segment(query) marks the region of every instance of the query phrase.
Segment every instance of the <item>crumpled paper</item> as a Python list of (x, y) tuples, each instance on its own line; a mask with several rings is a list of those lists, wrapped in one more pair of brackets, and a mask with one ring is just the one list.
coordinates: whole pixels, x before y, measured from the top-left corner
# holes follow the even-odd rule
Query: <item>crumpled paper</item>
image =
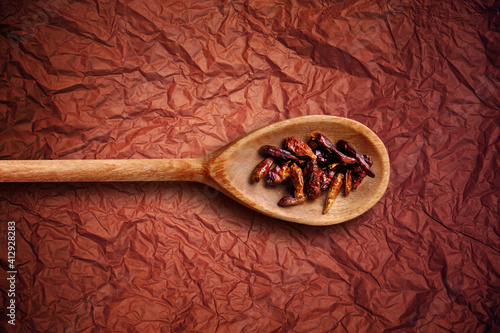
[(43, 159), (186, 158), (207, 155), (249, 131), (279, 120), (315, 113), (352, 118), (371, 128), (385, 143), (391, 159), (391, 180), (385, 196), (367, 213), (347, 223), (326, 227), (312, 227), (275, 220), (241, 206), (210, 187), (194, 183), (64, 183), (0, 184), (1, 266), (7, 271), (7, 221), (16, 222), (16, 326), (7, 323), (8, 283), (3, 278), (1, 326), (7, 331), (26, 332), (330, 332), (445, 332), (491, 332), (500, 330), (499, 163), (499, 90), (500, 18), (497, 3), (490, 1), (210, 1), (32, 1), (0, 3), (0, 159)]

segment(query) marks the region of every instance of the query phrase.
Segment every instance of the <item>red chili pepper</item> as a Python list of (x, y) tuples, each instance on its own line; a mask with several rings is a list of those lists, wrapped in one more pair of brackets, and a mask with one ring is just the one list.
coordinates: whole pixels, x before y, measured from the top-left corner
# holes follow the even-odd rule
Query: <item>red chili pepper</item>
[(274, 160), (272, 157), (268, 157), (261, 162), (256, 166), (252, 175), (252, 180), (256, 182), (260, 181), (263, 178), (267, 175), (270, 169), (274, 162)]
[(321, 170), (318, 166), (315, 160), (310, 160), (307, 164), (304, 171), (306, 180), (305, 191), (307, 196), (313, 199), (318, 198), (321, 194)]
[(339, 140), (337, 144), (338, 149), (344, 152), (348, 155), (355, 158), (367, 175), (372, 178), (375, 177), (375, 173), (372, 171), (370, 166), (363, 156), (360, 155), (354, 148), (350, 143), (345, 140)]
[(288, 137), (286, 138), (285, 139), (285, 145), (286, 149), (290, 151), (299, 157), (306, 157), (312, 159), (316, 159), (316, 156), (308, 145), (301, 140), (294, 137)]
[[(365, 171), (359, 166), (356, 166), (358, 167), (354, 169), (353, 178), (353, 183), (352, 190), (356, 190), (358, 186), (359, 186), (366, 176), (367, 175)], [(366, 155), (363, 155), (363, 157), (367, 162), (370, 167), (373, 165), (373, 161), (371, 157)]]
[(313, 133), (311, 137), (313, 139), (312, 140), (316, 141), (322, 146), (328, 149), (343, 162), (346, 163), (351, 164), (356, 163), (356, 159), (352, 157), (347, 156), (343, 153), (339, 151), (327, 137), (321, 133)]
[(287, 161), (277, 165), (272, 169), (270, 170), (267, 176), (268, 176), (266, 181), (268, 185), (276, 185), (280, 184), (286, 179), (290, 176), (290, 165), (291, 161)]
[(297, 157), (290, 152), (286, 150), (282, 149), (278, 147), (267, 145), (263, 145), (265, 146), (261, 146), (260, 150), (262, 154), (266, 156), (270, 156), (277, 159), (284, 160), (297, 160)]

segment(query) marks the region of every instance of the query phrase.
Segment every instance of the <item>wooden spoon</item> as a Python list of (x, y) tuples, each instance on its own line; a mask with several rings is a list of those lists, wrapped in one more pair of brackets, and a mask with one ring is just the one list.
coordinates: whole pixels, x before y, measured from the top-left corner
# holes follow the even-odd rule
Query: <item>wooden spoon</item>
[[(367, 127), (353, 120), (331, 116), (318, 115), (298, 117), (274, 123), (256, 130), (204, 157), (184, 159), (125, 159), (103, 160), (6, 160), (0, 161), (0, 182), (109, 182), (152, 181), (195, 181), (211, 186), (244, 205), (263, 214), (287, 221), (311, 225), (329, 225), (344, 222), (362, 214), (371, 208), (382, 196), (387, 188), (390, 172), (389, 156), (383, 142)], [(362, 154), (366, 154), (372, 156), (375, 178), (366, 177), (362, 184), (348, 196), (339, 195), (329, 213), (323, 215), (324, 196), (294, 207), (281, 207), (276, 204), (287, 191), (286, 186), (267, 186), (264, 181), (256, 183), (250, 180), (254, 168), (263, 158), (259, 153), (259, 148), (263, 145), (281, 146), (285, 137), (294, 136), (305, 141), (315, 132), (321, 132), (335, 142), (341, 139), (347, 140)]]

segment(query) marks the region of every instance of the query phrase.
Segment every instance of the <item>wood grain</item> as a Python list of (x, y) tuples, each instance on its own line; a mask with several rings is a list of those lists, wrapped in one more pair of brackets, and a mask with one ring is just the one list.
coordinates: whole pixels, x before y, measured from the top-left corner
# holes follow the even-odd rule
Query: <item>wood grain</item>
[(194, 159), (132, 159), (88, 160), (14, 160), (0, 161), (0, 182), (114, 182), (147, 181), (191, 181), (204, 182), (207, 174), (204, 158), (196, 158)]

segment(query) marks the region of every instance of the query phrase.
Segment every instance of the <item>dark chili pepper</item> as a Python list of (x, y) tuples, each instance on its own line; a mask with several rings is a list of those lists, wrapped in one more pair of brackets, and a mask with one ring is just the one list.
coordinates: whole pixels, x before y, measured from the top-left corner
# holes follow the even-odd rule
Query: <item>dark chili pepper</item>
[(314, 151), (315, 149), (319, 149), (319, 144), (315, 141), (311, 139), (309, 141), (308, 139), (307, 145)]
[(328, 190), (329, 186), (330, 185), (333, 178), (336, 173), (345, 173), (346, 169), (346, 164), (342, 163), (335, 163), (331, 164), (322, 171), (325, 173), (326, 179), (322, 182), (321, 187), (322, 191), (324, 191)]
[(333, 163), (337, 160), (334, 155), (333, 155), (328, 151), (325, 149), (315, 149), (313, 151), (317, 158), (318, 165), (325, 167)]
[(287, 194), (279, 200), (278, 205), (284, 207), (298, 205), (303, 203), (306, 201), (306, 197), (304, 196), (299, 198), (295, 197), (292, 193), (289, 193)]
[(345, 175), (345, 171), (347, 170), (347, 167), (351, 168), (357, 166), (354, 164), (335, 163), (329, 166), (329, 169), (331, 169), (336, 173), (344, 173)]
[(301, 157), (306, 157), (312, 159), (316, 159), (316, 155), (314, 154), (312, 150), (306, 143), (301, 140), (294, 137), (288, 137), (286, 138), (285, 139), (285, 148), (295, 154), (296, 156)]
[(278, 203), (278, 205), (283, 206), (283, 207), (297, 205), (305, 202), (307, 198), (304, 193), (304, 181), (303, 176), (302, 169), (295, 164), (290, 167), (292, 181), (295, 189), (293, 194), (289, 193), (282, 197)]
[(317, 142), (322, 146), (328, 149), (343, 162), (346, 163), (351, 164), (356, 163), (356, 158), (348, 156), (338, 150), (333, 144), (326, 136), (321, 133), (313, 133), (311, 137), (311, 139)]
[(345, 140), (339, 140), (337, 144), (337, 146), (339, 150), (344, 152), (348, 155), (355, 158), (367, 175), (372, 178), (376, 176), (375, 175), (371, 168), (369, 164), (365, 159), (365, 158), (358, 153), (350, 143)]
[(315, 141), (316, 142), (320, 145), (329, 149), (336, 149), (332, 142), (323, 134), (318, 132), (311, 134), (311, 140)]
[(335, 175), (335, 174), (340, 173), (345, 174), (349, 167), (350, 168), (357, 165), (352, 164), (338, 163), (335, 163), (331, 164), (326, 168), (324, 170), (330, 180), (331, 185), (331, 181)]
[(269, 185), (276, 185), (280, 184), (286, 179), (290, 176), (290, 165), (291, 161), (286, 161), (282, 163), (277, 165), (272, 169), (269, 172), (267, 176), (266, 183)]
[(328, 158), (327, 157), (321, 150), (317, 149), (316, 148), (313, 152), (317, 158), (317, 162), (321, 164), (326, 164), (328, 162)]
[(344, 140), (339, 140), (337, 143), (337, 147), (339, 150), (352, 157), (356, 157), (358, 153), (357, 152), (354, 148), (348, 141)]
[(350, 165), (350, 169), (354, 171), (354, 172), (359, 174), (364, 173), (364, 171), (359, 164), (352, 164), (354, 165)]
[[(365, 171), (359, 166), (358, 165), (356, 170), (355, 168), (355, 172), (353, 175), (353, 183), (352, 190), (356, 190), (358, 186), (359, 186), (366, 176), (367, 175)], [(367, 162), (370, 167), (373, 165), (373, 161), (371, 157), (366, 155), (363, 155), (363, 157)]]
[(295, 156), (290, 152), (284, 149), (274, 146), (269, 145), (265, 145), (260, 147), (260, 151), (263, 155), (286, 161), (287, 160), (297, 160), (297, 157)]
[(305, 192), (308, 197), (314, 199), (320, 196), (321, 192), (321, 170), (318, 166), (316, 160), (309, 160), (304, 171), (306, 180), (305, 187)]
[(319, 169), (321, 170), (320, 175), (320, 185), (321, 191), (326, 191), (328, 188), (332, 179), (334, 174), (333, 170), (325, 170)]
[(353, 184), (352, 186), (352, 190), (356, 190), (357, 188), (361, 183), (366, 176), (366, 174), (364, 171), (361, 173), (353, 173), (352, 176), (352, 180)]
[(272, 157), (268, 157), (261, 162), (256, 166), (252, 175), (252, 180), (256, 182), (260, 181), (263, 178), (267, 175), (274, 162), (274, 160)]
[(332, 181), (328, 190), (327, 196), (325, 202), (324, 208), (323, 210), (323, 214), (325, 214), (329, 211), (333, 204), (341, 189), (343, 183), (344, 175), (341, 173), (336, 173), (332, 180)]

